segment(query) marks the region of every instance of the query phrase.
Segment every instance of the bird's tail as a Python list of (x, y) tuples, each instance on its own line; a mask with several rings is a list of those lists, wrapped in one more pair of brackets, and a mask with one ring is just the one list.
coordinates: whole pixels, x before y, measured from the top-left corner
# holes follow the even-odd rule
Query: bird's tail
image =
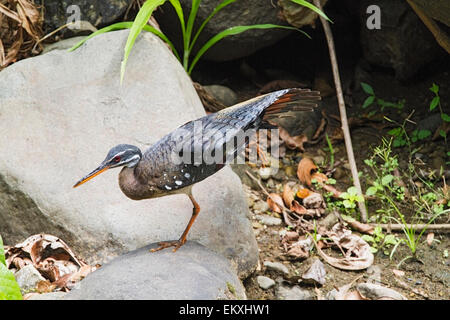
[(284, 113), (291, 111), (313, 111), (317, 106), (317, 101), (321, 100), (320, 91), (312, 91), (309, 89), (291, 88), (293, 89), (285, 89), (288, 91), (286, 93), (280, 96), (270, 105), (265, 109), (263, 116), (263, 120), (266, 121), (276, 118), (282, 117)]

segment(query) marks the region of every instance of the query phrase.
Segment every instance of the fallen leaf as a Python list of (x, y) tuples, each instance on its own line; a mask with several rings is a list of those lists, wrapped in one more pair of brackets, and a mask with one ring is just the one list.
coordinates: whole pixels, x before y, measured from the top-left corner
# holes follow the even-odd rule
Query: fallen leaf
[(326, 272), (325, 268), (323, 264), (319, 259), (315, 259), (315, 260), (307, 271), (302, 275), (302, 279), (313, 284), (317, 283), (321, 285), (325, 285), (325, 280)]
[(313, 185), (312, 184), (311, 181), (311, 177), (313, 173), (317, 171), (318, 167), (314, 164), (313, 160), (309, 158), (304, 158), (299, 162), (297, 170), (297, 177), (299, 178), (300, 182), (309, 186)]
[(284, 208), (284, 205), (283, 200), (281, 196), (275, 193), (270, 193), (267, 199), (267, 203), (269, 206), (270, 210), (271, 210), (278, 213), (282, 213)]
[(36, 290), (39, 293), (48, 293), (53, 291), (56, 287), (56, 285), (55, 284), (51, 284), (50, 281), (46, 280), (42, 280), (37, 283)]
[(374, 233), (374, 226), (367, 224), (362, 223), (351, 217), (345, 215), (341, 215), (341, 216), (350, 227), (355, 230), (359, 232), (364, 233), (371, 235)]
[(431, 232), (427, 234), (427, 238), (426, 239), (428, 246), (431, 246), (434, 239), (434, 234), (435, 233)]
[(405, 272), (401, 270), (393, 269), (392, 271), (395, 276), (399, 277), (403, 277), (405, 274)]
[(290, 136), (288, 132), (283, 128), (279, 126), (279, 135), (280, 139), (284, 142), (287, 147), (292, 150), (298, 149), (303, 152), (304, 152), (304, 148), (303, 144), (308, 141), (308, 140), (307, 136), (303, 134), (296, 136)]
[(289, 182), (284, 185), (282, 197), (285, 204), (289, 210), (294, 211), (294, 212), (299, 214), (303, 214), (307, 213), (307, 212), (306, 208), (299, 203), (295, 198), (296, 190), (298, 190), (300, 186), (296, 184), (294, 183), (296, 182)]

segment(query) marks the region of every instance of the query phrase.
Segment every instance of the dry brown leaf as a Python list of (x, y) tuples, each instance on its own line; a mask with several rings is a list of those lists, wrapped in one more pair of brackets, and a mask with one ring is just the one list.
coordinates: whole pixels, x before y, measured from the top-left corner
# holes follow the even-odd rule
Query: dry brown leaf
[(283, 200), (281, 196), (275, 193), (270, 193), (267, 199), (267, 203), (269, 206), (270, 210), (271, 210), (278, 213), (282, 213), (284, 208), (284, 205)]
[(346, 220), (346, 221), (351, 228), (362, 233), (365, 233), (371, 235), (374, 233), (374, 226), (370, 226), (372, 225), (362, 223), (354, 219), (350, 220)]
[(298, 149), (304, 152), (304, 148), (303, 144), (308, 141), (308, 140), (307, 136), (303, 134), (296, 136), (290, 136), (288, 132), (283, 128), (279, 126), (279, 135), (280, 139), (284, 142), (289, 149), (293, 150)]
[(53, 291), (57, 286), (54, 284), (50, 283), (50, 281), (46, 280), (42, 280), (37, 283), (36, 290), (39, 293), (48, 293)]
[(308, 210), (298, 202), (299, 201), (294, 200), (291, 205), (290, 210), (294, 211), (295, 213), (303, 215), (308, 213)]
[(303, 206), (297, 201), (295, 199), (296, 190), (297, 190), (301, 187), (294, 182), (289, 182), (284, 185), (282, 197), (284, 202), (286, 206), (290, 210), (295, 212), (299, 214), (303, 214), (307, 213), (307, 209)]
[(297, 177), (299, 178), (300, 182), (309, 186), (311, 186), (311, 178), (312, 174), (317, 171), (317, 167), (314, 163), (312, 159), (308, 158), (304, 158), (299, 162), (297, 170)]
[(338, 223), (332, 229), (328, 234), (328, 235), (344, 254), (344, 258), (337, 258), (326, 255), (321, 249), (316, 247), (319, 254), (326, 262), (335, 267), (344, 270), (361, 270), (366, 269), (373, 264), (374, 258), (369, 245), (360, 237), (351, 233), (351, 231), (346, 229), (342, 224)]

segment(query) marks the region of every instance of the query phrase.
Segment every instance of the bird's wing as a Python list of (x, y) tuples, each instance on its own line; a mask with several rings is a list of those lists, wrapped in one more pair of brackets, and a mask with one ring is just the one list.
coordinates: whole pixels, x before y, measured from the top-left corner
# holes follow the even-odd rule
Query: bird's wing
[(144, 157), (148, 164), (145, 175), (156, 175), (157, 187), (164, 190), (173, 190), (182, 188), (202, 180), (216, 172), (236, 157), (247, 145), (251, 137), (264, 122), (287, 111), (305, 110), (312, 110), (317, 105), (316, 101), (321, 99), (318, 92), (305, 89), (285, 89), (254, 98), (234, 106), (189, 122), (178, 128), (163, 138), (145, 152)]

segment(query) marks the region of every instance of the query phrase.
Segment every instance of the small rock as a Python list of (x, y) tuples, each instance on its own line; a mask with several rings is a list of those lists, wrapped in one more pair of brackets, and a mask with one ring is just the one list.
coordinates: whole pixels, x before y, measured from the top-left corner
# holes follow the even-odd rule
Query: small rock
[(267, 167), (261, 167), (258, 172), (262, 180), (266, 180), (270, 178), (272, 172), (271, 168)]
[(262, 276), (258, 276), (257, 279), (258, 284), (262, 289), (266, 290), (272, 287), (276, 284), (274, 280), (268, 277)]
[(340, 167), (337, 167), (333, 174), (333, 178), (337, 180), (339, 180), (348, 174)]
[(269, 226), (276, 226), (281, 225), (282, 221), (280, 218), (277, 218), (265, 215), (255, 215), (256, 219), (262, 224)]
[(64, 298), (64, 296), (68, 293), (64, 292), (58, 291), (57, 292), (53, 292), (40, 294), (34, 294), (27, 300), (60, 300)]
[(356, 286), (357, 290), (361, 293), (360, 294), (369, 299), (376, 300), (382, 298), (389, 298), (395, 300), (406, 300), (408, 299), (396, 291), (395, 290), (378, 285), (370, 283), (361, 283)]
[(26, 265), (26, 266), (22, 268), (15, 273), (15, 277), (18, 284), (22, 291), (27, 291), (36, 288), (38, 282), (40, 281), (44, 281), (45, 280), (36, 268), (32, 265)]
[(299, 286), (295, 286), (291, 287), (282, 285), (278, 287), (276, 295), (277, 299), (282, 300), (312, 300), (313, 296), (311, 292), (305, 289), (300, 288)]
[(269, 206), (266, 201), (262, 201), (260, 200), (254, 203), (253, 208), (256, 212), (261, 213), (259, 212), (264, 212), (268, 210), (269, 210)]
[(313, 283), (315, 282), (321, 284), (319, 285), (323, 285), (325, 284), (325, 280), (326, 272), (324, 265), (319, 259), (315, 259), (315, 260), (309, 269), (302, 275), (302, 279), (306, 280), (306, 282), (310, 282)]
[(225, 86), (219, 85), (207, 85), (209, 86), (204, 86), (204, 89), (220, 102), (226, 106), (231, 106), (237, 103), (238, 100), (235, 92), (229, 88)]
[(287, 275), (289, 274), (289, 272), (288, 268), (284, 265), (282, 263), (278, 262), (265, 261), (264, 264), (264, 266), (268, 269), (283, 273)]
[(317, 156), (313, 157), (313, 159), (314, 163), (318, 165), (323, 164), (325, 160), (324, 157), (319, 155), (320, 156)]
[(324, 206), (324, 201), (322, 197), (319, 193), (311, 193), (309, 196), (303, 199), (303, 204), (307, 209), (312, 208), (323, 208)]

